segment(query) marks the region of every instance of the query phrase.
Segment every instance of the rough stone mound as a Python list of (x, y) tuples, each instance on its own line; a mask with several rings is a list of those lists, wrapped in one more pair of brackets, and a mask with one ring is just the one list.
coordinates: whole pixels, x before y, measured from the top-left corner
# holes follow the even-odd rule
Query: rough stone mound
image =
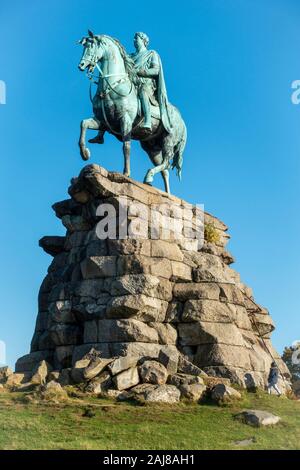
[[(271, 344), (270, 338), (274, 325), (268, 311), (255, 302), (250, 288), (241, 282), (239, 274), (230, 267), (233, 257), (224, 249), (229, 237), (226, 224), (205, 212), (204, 225), (214, 229), (214, 243), (205, 239), (179, 238), (183, 229), (178, 220), (177, 211), (188, 206), (194, 211), (191, 205), (180, 199), (116, 173), (111, 173), (96, 165), (88, 165), (72, 180), (68, 199), (54, 204), (53, 209), (66, 229), (66, 236), (46, 236), (40, 240), (40, 245), (53, 259), (40, 289), (38, 303), (39, 310), (30, 353), (20, 358), (16, 364), (16, 373), (35, 373), (41, 361), (45, 361), (53, 371), (51, 375), (63, 384), (71, 381), (94, 380), (90, 388), (101, 391), (103, 382), (108, 381), (111, 387), (120, 390), (135, 386), (144, 379), (150, 383), (142, 392), (154, 399), (161, 393), (166, 395), (173, 390), (167, 377), (177, 374), (198, 375), (228, 378), (232, 382), (244, 387), (253, 386), (264, 387), (271, 363), (275, 358), (283, 374), (290, 374)], [(117, 239), (98, 239), (97, 228), (104, 219), (106, 204), (112, 205), (119, 217), (124, 196), (129, 200), (126, 222), (134, 225), (136, 218), (136, 203), (144, 209), (139, 214), (144, 221), (152, 206), (168, 207), (175, 228), (167, 239), (163, 228), (156, 233), (156, 239), (148, 239), (148, 227), (134, 227), (141, 232), (139, 237), (122, 239), (122, 224), (117, 224), (115, 231)], [(201, 396), (202, 388), (186, 383), (180, 385), (186, 395)], [(92, 348), (96, 356), (77, 365)], [(152, 360), (160, 362), (152, 372), (149, 368)], [(164, 393), (158, 391), (158, 384), (164, 387)], [(177, 400), (176, 392), (172, 399)]]

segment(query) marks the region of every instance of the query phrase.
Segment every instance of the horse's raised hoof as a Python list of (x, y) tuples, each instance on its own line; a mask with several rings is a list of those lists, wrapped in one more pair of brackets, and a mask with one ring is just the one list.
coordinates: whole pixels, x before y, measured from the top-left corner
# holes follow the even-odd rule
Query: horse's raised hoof
[(94, 143), (100, 144), (104, 144), (104, 139), (103, 137), (99, 137), (98, 135), (94, 138), (92, 138), (88, 140), (88, 142), (93, 144)]
[(148, 170), (147, 175), (146, 173), (143, 183), (145, 184), (149, 184), (150, 186), (153, 181), (153, 176), (151, 170)]
[(90, 152), (88, 148), (85, 148), (85, 149), (81, 151), (81, 156), (84, 161), (85, 161), (89, 160), (90, 156)]

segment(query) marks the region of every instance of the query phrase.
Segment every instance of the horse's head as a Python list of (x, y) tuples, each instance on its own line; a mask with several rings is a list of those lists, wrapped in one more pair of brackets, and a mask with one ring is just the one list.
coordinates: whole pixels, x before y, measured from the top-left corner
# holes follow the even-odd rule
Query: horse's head
[(82, 56), (80, 62), (78, 66), (79, 70), (83, 71), (88, 68), (88, 72), (93, 72), (97, 64), (102, 57), (103, 53), (102, 48), (100, 44), (100, 38), (92, 33), (91, 31), (88, 31), (89, 35), (87, 37), (83, 37), (79, 42), (84, 48)]

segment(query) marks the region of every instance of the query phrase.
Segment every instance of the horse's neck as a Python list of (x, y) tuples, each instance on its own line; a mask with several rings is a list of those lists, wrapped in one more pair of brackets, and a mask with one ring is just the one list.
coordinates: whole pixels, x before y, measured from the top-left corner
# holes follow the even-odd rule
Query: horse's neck
[(123, 59), (120, 54), (119, 50), (116, 48), (112, 49), (107, 49), (100, 62), (99, 65), (101, 69), (103, 75), (110, 75), (114, 76), (111, 78), (113, 78), (119, 75), (126, 73), (125, 67)]

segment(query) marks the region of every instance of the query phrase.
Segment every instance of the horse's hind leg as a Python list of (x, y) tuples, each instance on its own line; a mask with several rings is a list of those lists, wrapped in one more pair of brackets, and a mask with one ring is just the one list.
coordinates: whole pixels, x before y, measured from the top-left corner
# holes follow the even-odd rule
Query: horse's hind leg
[[(168, 160), (165, 159), (161, 164), (147, 171), (146, 175), (144, 179), (144, 183), (149, 184), (151, 184), (153, 181), (155, 175), (159, 172), (163, 172), (168, 171), (169, 165), (169, 164)], [(163, 177), (165, 181), (165, 174), (163, 174)], [(166, 188), (166, 193), (167, 191), (167, 186)]]
[[(151, 143), (141, 141), (140, 144), (144, 151), (146, 151), (151, 161), (155, 167), (160, 166), (163, 162), (163, 158), (161, 149), (151, 145)], [(149, 184), (153, 181), (153, 173), (151, 177), (152, 168), (147, 173), (144, 179), (144, 183)]]
[(161, 171), (165, 187), (165, 191), (169, 194), (170, 193), (169, 178), (169, 171), (170, 170), (166, 169)]
[(88, 129), (99, 130), (99, 127), (100, 123), (94, 118), (88, 118), (90, 119), (85, 119), (81, 121), (81, 129), (79, 142), (80, 152), (81, 156), (83, 160), (88, 160), (90, 157), (90, 152), (88, 148), (86, 146), (86, 130)]
[(162, 152), (157, 152), (156, 158), (150, 157), (156, 166), (148, 171), (144, 179), (144, 183), (151, 184), (155, 175), (159, 172), (161, 172), (164, 180), (165, 186), (165, 191), (170, 194), (169, 179), (169, 172), (168, 172), (170, 165), (170, 161), (173, 154), (173, 149), (172, 138), (173, 137), (169, 136), (164, 139)]
[[(161, 149), (156, 147), (150, 147), (152, 146), (148, 144), (150, 143), (145, 143), (141, 142), (141, 145), (143, 149), (147, 152), (150, 158), (150, 159), (155, 166), (156, 167), (161, 166), (163, 163), (163, 155)], [(170, 193), (169, 180), (169, 171), (168, 169), (164, 169), (161, 171), (164, 183), (166, 193)], [(154, 172), (151, 177), (151, 171), (153, 170), (148, 170), (146, 177), (145, 175), (144, 183), (149, 184), (153, 181), (153, 178)], [(147, 178), (148, 175), (148, 180)]]

